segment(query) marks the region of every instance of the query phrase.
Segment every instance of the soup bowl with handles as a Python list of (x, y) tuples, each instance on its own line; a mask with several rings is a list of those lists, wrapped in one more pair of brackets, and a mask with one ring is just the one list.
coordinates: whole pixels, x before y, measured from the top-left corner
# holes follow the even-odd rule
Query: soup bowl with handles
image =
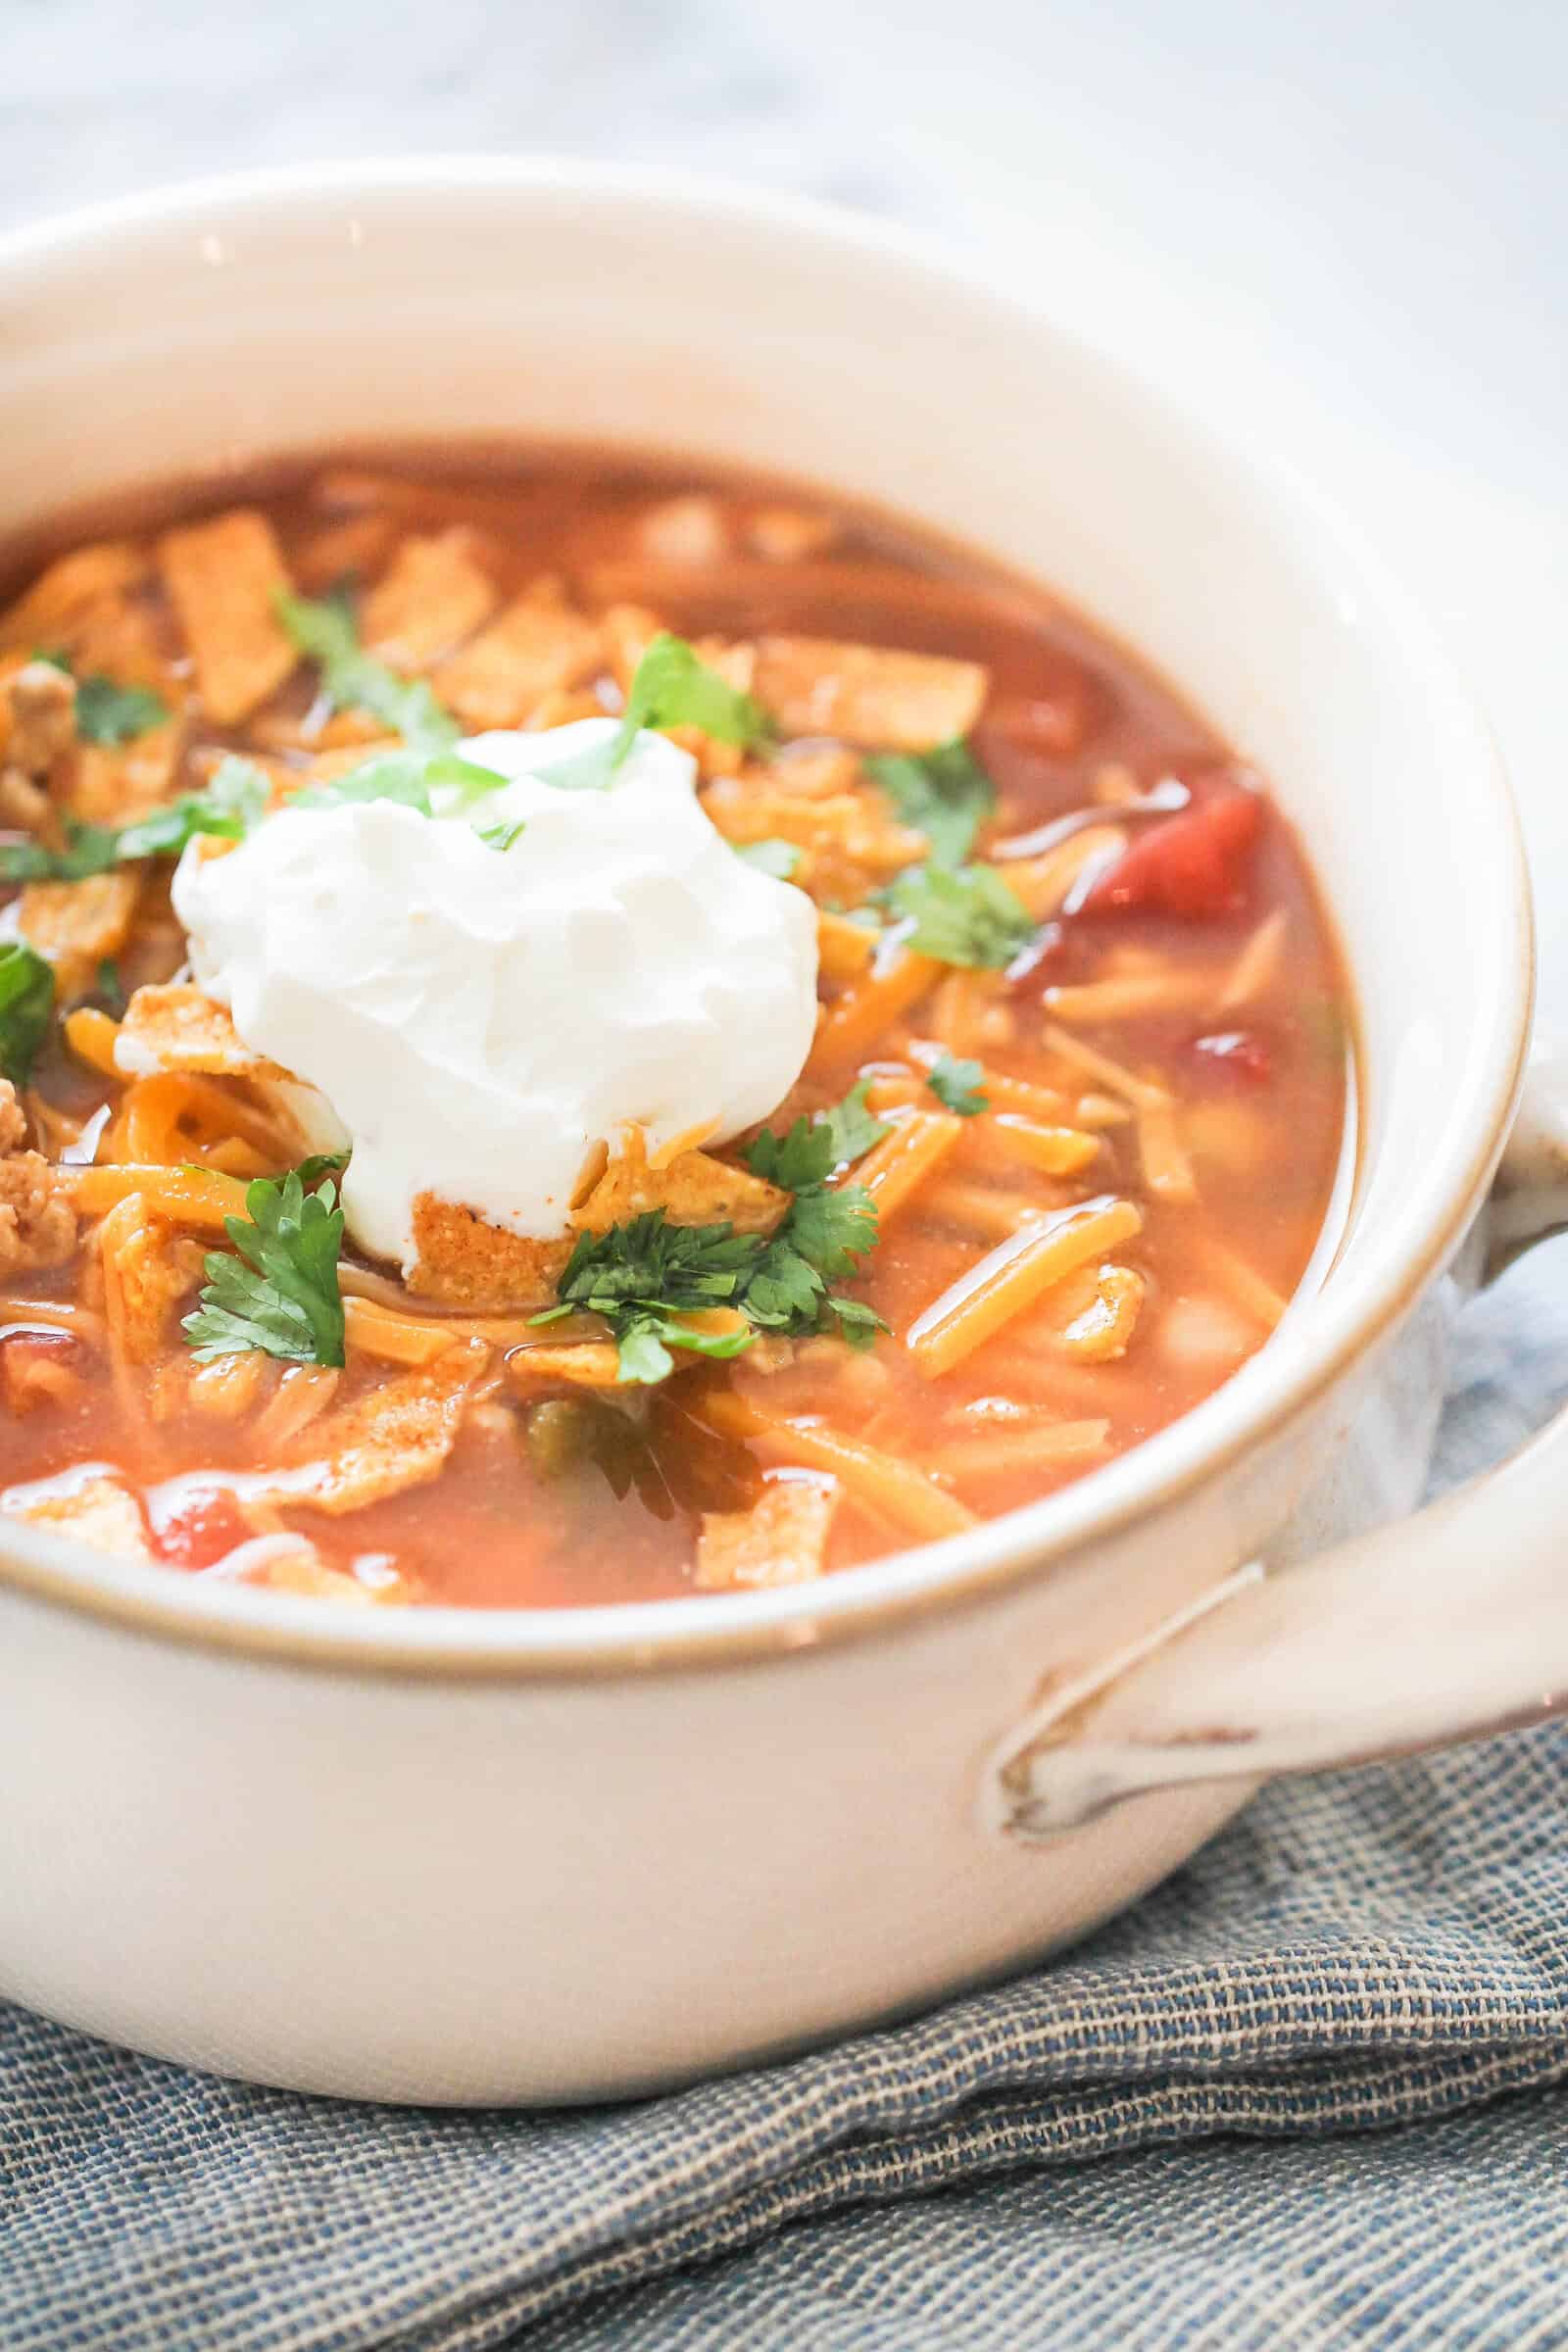
[(856, 218), (670, 177), (564, 165), (428, 161), (217, 181), (30, 228), (0, 246), (8, 364), (0, 405), (0, 528), (18, 538), (82, 501), (348, 444), (593, 440), (780, 472), (900, 512), (1046, 581), (1162, 668), (1263, 771), (1305, 844), (1342, 936), (1360, 1015), (1359, 1152), (1336, 1227), (1273, 1339), (1233, 1380), (1177, 1424), (1066, 1491), (959, 1536), (796, 1589), (539, 1612), (360, 1611), (119, 1562), (40, 1530), (0, 1521), (0, 1994), (145, 2051), (310, 2091), (455, 2103), (619, 2096), (780, 2052), (928, 2002), (1060, 1946), (1168, 1873), (1231, 1815), (1260, 1778), (1463, 1737), (1568, 1704), (1568, 1616), (1554, 1591), (1568, 1443), (1552, 1430), (1497, 1473), (1415, 1517), (1441, 1397), (1449, 1307), (1492, 1249), (1516, 1247), (1564, 1213), (1565, 1090), (1524, 1080), (1532, 1003), (1531, 903), (1512, 810), (1486, 729), (1417, 613), (1334, 515), (1053, 323), (1048, 310)]

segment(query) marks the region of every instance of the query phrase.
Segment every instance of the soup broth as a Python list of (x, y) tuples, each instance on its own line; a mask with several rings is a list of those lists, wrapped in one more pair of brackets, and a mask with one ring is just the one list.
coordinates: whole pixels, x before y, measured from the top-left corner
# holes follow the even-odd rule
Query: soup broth
[[(1349, 1128), (1346, 977), (1302, 855), (1261, 779), (1151, 671), (1046, 593), (891, 523), (782, 485), (555, 455), (473, 466), (321, 465), (214, 499), (185, 497), (28, 566), (0, 624), (0, 786), (6, 943), (0, 961), (0, 1507), (127, 1555), (352, 1603), (558, 1606), (803, 1582), (996, 1516), (1088, 1474), (1197, 1404), (1265, 1344), (1321, 1243)], [(205, 859), (248, 857), (267, 826), (375, 798), (427, 824), (433, 801), (494, 789), (484, 742), (623, 715), (690, 753), (704, 814), (751, 868), (813, 902), (820, 1007), (806, 1066), (761, 1123), (661, 1140), (637, 1118), (596, 1138), (558, 1237), (449, 1191), (420, 1195), (417, 1261), (388, 1259), (333, 1224), (346, 1175), (296, 1081), (220, 990), (176, 913)], [(582, 1019), (586, 977), (565, 964), (535, 1012), (544, 1023)], [(488, 855), (527, 860), (530, 820), (483, 827)], [(582, 794), (583, 823), (639, 786), (633, 765)], [(640, 992), (631, 956), (618, 978), (623, 1011)]]

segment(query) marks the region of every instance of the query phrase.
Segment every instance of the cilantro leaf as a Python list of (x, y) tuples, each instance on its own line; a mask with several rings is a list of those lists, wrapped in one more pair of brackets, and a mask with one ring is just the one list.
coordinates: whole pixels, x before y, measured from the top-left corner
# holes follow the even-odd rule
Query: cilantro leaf
[(845, 1278), (855, 1272), (856, 1260), (870, 1250), (876, 1240), (877, 1214), (871, 1196), (858, 1186), (847, 1185), (836, 1189), (812, 1188), (797, 1195), (779, 1234), (821, 1277)]
[(210, 1252), (205, 1261), (206, 1283), (195, 1309), (182, 1324), (199, 1362), (229, 1353), (259, 1350), (284, 1360), (343, 1365), (345, 1323), (337, 1271), (345, 1220), (330, 1179), (309, 1193), (297, 1168), (279, 1180), (258, 1179), (246, 1191), (248, 1218), (226, 1217), (225, 1230), (236, 1253)]
[(177, 857), (197, 833), (241, 840), (264, 815), (270, 792), (267, 776), (250, 762), (232, 756), (222, 761), (206, 793), (183, 795), (123, 829), (67, 822), (65, 849), (56, 852), (33, 840), (0, 845), (0, 881), (78, 880), (109, 871), (119, 863), (159, 856)]
[[(840, 1163), (833, 1124), (836, 1113), (813, 1122), (800, 1117), (782, 1139), (766, 1130), (752, 1146), (751, 1164), (794, 1194), (788, 1211), (772, 1237), (736, 1233), (728, 1222), (695, 1227), (668, 1224), (661, 1207), (598, 1234), (580, 1235), (558, 1285), (558, 1305), (531, 1320), (548, 1325), (575, 1307), (604, 1316), (617, 1344), (622, 1382), (662, 1381), (674, 1367), (672, 1349), (727, 1359), (745, 1350), (760, 1330), (802, 1335), (837, 1325), (852, 1345), (866, 1346), (885, 1325), (869, 1305), (832, 1294), (829, 1282), (852, 1274), (876, 1238), (876, 1206), (858, 1187), (829, 1188), (824, 1179)], [(751, 1327), (715, 1334), (694, 1330), (681, 1314), (717, 1304), (738, 1307)]]
[(451, 748), (463, 730), (444, 709), (425, 680), (407, 680), (364, 651), (351, 610), (340, 597), (311, 601), (280, 590), (273, 601), (278, 620), (301, 655), (318, 666), (322, 692), (335, 708), (357, 708), (380, 720), (414, 749), (435, 754)]
[(772, 735), (772, 722), (754, 698), (729, 684), (718, 672), (704, 662), (687, 641), (663, 631), (649, 644), (633, 676), (620, 727), (611, 751), (609, 764), (612, 773), (623, 763), (639, 731), (691, 725), (723, 742), (749, 747)]
[(0, 944), (0, 1072), (18, 1088), (26, 1084), (49, 1023), (55, 1000), (55, 981), (52, 965), (23, 941)]
[(122, 1017), (126, 1007), (127, 999), (117, 961), (110, 956), (100, 959), (97, 969), (94, 993), (114, 1018)]
[(143, 685), (121, 686), (104, 674), (90, 674), (77, 683), (74, 710), (76, 733), (83, 742), (116, 747), (156, 726), (168, 715), (168, 706), (160, 695)]
[(736, 855), (749, 864), (775, 879), (786, 881), (791, 879), (800, 866), (803, 853), (795, 844), (779, 839), (768, 838), (749, 843), (732, 845)]
[(885, 897), (895, 914), (910, 925), (906, 942), (915, 952), (955, 965), (1001, 969), (1013, 960), (1034, 935), (1037, 925), (1015, 893), (996, 869), (980, 863), (950, 868), (933, 862), (906, 870), (890, 885)]
[(956, 1057), (945, 1050), (927, 1073), (926, 1084), (948, 1109), (963, 1117), (973, 1116), (987, 1109), (990, 1101), (979, 1085), (984, 1075), (981, 1063), (975, 1059)]
[(249, 761), (232, 755), (222, 760), (204, 794), (179, 796), (173, 803), (152, 809), (147, 816), (121, 830), (116, 839), (115, 862), (154, 856), (178, 857), (197, 834), (240, 841), (263, 819), (271, 792), (266, 773)]
[(287, 805), (295, 808), (322, 810), (349, 805), (385, 801), (412, 808), (422, 815), (461, 812), (476, 801), (504, 787), (508, 780), (499, 773), (449, 752), (432, 753), (407, 748), (373, 756), (331, 780), (300, 790)]
[(299, 1163), (295, 1171), (304, 1187), (308, 1189), (318, 1184), (322, 1176), (340, 1171), (348, 1164), (351, 1154), (348, 1149), (336, 1152), (313, 1153)]
[(968, 857), (979, 829), (995, 811), (997, 789), (960, 737), (922, 755), (883, 755), (865, 759), (864, 769), (895, 803), (902, 820), (928, 837), (932, 860), (943, 866), (957, 866)]
[(486, 845), (503, 854), (511, 850), (526, 829), (524, 821), (519, 819), (510, 822), (499, 822), (479, 830), (479, 837)]
[(678, 1320), (682, 1312), (739, 1303), (739, 1296), (765, 1247), (759, 1235), (737, 1235), (727, 1222), (702, 1226), (670, 1225), (660, 1207), (603, 1232), (581, 1234), (558, 1284), (559, 1308), (533, 1319), (542, 1323), (558, 1319), (560, 1308), (582, 1308), (604, 1316), (617, 1342), (620, 1379), (628, 1384), (661, 1381), (673, 1369), (672, 1348), (714, 1357), (735, 1356), (751, 1342), (745, 1328), (718, 1334), (701, 1332)]
[(835, 1165), (847, 1164), (863, 1156), (892, 1130), (890, 1126), (870, 1113), (865, 1105), (870, 1080), (861, 1078), (838, 1105), (823, 1115), (833, 1142)]
[(783, 1136), (770, 1129), (761, 1130), (743, 1154), (753, 1173), (785, 1190), (797, 1193), (824, 1183), (838, 1164), (830, 1122), (799, 1115)]
[(55, 852), (31, 837), (0, 844), (0, 882), (27, 882), (47, 880), (78, 880), (110, 870), (119, 860), (119, 833), (114, 829), (66, 820), (66, 848)]
[(865, 1108), (869, 1080), (860, 1080), (838, 1105), (813, 1117), (799, 1116), (783, 1136), (770, 1129), (761, 1130), (745, 1152), (746, 1162), (755, 1174), (786, 1190), (799, 1193), (824, 1184), (836, 1169), (862, 1156), (891, 1130)]

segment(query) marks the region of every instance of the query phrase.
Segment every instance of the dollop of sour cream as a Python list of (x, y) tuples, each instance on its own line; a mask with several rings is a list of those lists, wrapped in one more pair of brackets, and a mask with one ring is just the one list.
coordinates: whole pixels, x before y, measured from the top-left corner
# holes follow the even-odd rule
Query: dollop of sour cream
[(427, 1191), (527, 1238), (561, 1237), (591, 1148), (636, 1121), (654, 1149), (695, 1130), (719, 1143), (768, 1115), (797, 1080), (810, 1047), (815, 1019), (816, 929), (809, 899), (739, 858), (697, 802), (693, 759), (662, 735), (641, 733), (609, 789), (569, 789), (547, 779), (609, 748), (616, 722), (592, 719), (541, 733), (489, 732), (458, 746), (461, 756), (510, 779), (476, 803), (431, 815), (388, 800), (278, 811), (225, 856), (187, 850), (172, 885), (196, 981), (228, 1007), (242, 1040), (315, 1087), (353, 1141), (341, 1193), (349, 1229), (368, 1251), (412, 1265), (414, 1200)]

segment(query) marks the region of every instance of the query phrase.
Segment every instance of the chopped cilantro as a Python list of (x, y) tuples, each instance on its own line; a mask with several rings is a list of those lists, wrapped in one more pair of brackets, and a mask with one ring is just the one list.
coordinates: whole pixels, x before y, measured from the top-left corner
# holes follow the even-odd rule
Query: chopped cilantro
[(973, 1116), (989, 1108), (989, 1099), (981, 1089), (983, 1070), (979, 1060), (955, 1057), (945, 1050), (927, 1074), (926, 1084), (948, 1109), (963, 1117)]
[(348, 1150), (311, 1154), (299, 1164), (296, 1170), (302, 1184), (308, 1189), (317, 1185), (323, 1176), (341, 1171), (347, 1165), (351, 1155)]
[(55, 997), (54, 972), (49, 962), (24, 942), (15, 941), (0, 945), (0, 1071), (19, 1088), (26, 1083), (49, 1023)]
[(887, 902), (897, 916), (908, 923), (907, 943), (915, 952), (955, 965), (1003, 969), (1032, 939), (1037, 926), (1016, 894), (995, 868), (980, 863), (949, 868), (930, 863), (905, 871), (886, 891)]
[[(887, 1130), (865, 1112), (863, 1084), (833, 1111), (814, 1120), (799, 1117), (783, 1137), (764, 1129), (746, 1153), (752, 1169), (793, 1195), (787, 1213), (771, 1237), (736, 1233), (731, 1225), (674, 1226), (656, 1208), (601, 1234), (581, 1235), (558, 1285), (558, 1305), (532, 1320), (545, 1325), (577, 1308), (603, 1315), (616, 1340), (622, 1382), (662, 1381), (673, 1368), (672, 1349), (727, 1358), (744, 1350), (760, 1330), (801, 1335), (834, 1325), (854, 1347), (866, 1347), (885, 1326), (872, 1307), (830, 1292), (829, 1283), (852, 1275), (876, 1239), (876, 1207), (859, 1187), (828, 1187), (833, 1170), (860, 1154)], [(713, 1335), (692, 1330), (681, 1314), (716, 1306), (736, 1306), (752, 1327)]]
[(117, 962), (112, 956), (105, 956), (99, 962), (96, 975), (95, 994), (113, 1017), (119, 1018), (123, 1014), (127, 1001), (125, 992)]
[(77, 683), (74, 710), (76, 732), (82, 741), (97, 745), (118, 746), (147, 731), (168, 717), (168, 707), (161, 696), (147, 686), (122, 686), (103, 674), (90, 674)]
[(123, 829), (67, 822), (65, 848), (56, 852), (33, 840), (0, 845), (0, 881), (78, 880), (109, 871), (119, 863), (159, 856), (177, 857), (197, 833), (234, 840), (242, 839), (265, 813), (270, 788), (265, 774), (248, 761), (232, 756), (222, 761), (206, 793), (183, 795)]
[(562, 1309), (582, 1308), (605, 1317), (618, 1345), (620, 1380), (631, 1384), (661, 1381), (673, 1369), (671, 1348), (716, 1357), (732, 1356), (751, 1343), (744, 1329), (717, 1335), (702, 1333), (679, 1320), (681, 1313), (735, 1303), (764, 1246), (760, 1236), (736, 1234), (728, 1223), (694, 1226), (668, 1225), (661, 1207), (598, 1234), (581, 1234), (558, 1285), (560, 1307), (535, 1321), (553, 1321)]
[(246, 1190), (247, 1218), (226, 1217), (224, 1226), (236, 1254), (212, 1251), (205, 1260), (206, 1283), (195, 1310), (183, 1319), (183, 1327), (199, 1362), (231, 1353), (259, 1350), (285, 1360), (340, 1366), (344, 1363), (345, 1323), (337, 1271), (345, 1220), (330, 1179), (312, 1193), (297, 1168), (278, 1180), (257, 1179)]
[(447, 751), (463, 730), (423, 680), (408, 680), (363, 651), (353, 614), (345, 601), (335, 597), (312, 602), (280, 590), (274, 602), (279, 622), (302, 656), (318, 666), (322, 691), (334, 707), (362, 709), (400, 735), (411, 748), (428, 753)]
[(865, 1108), (870, 1080), (862, 1078), (840, 1103), (823, 1116), (833, 1144), (835, 1165), (848, 1164), (863, 1156), (891, 1131), (888, 1124), (876, 1118)]
[(753, 842), (733, 845), (736, 855), (749, 864), (775, 879), (789, 881), (801, 864), (803, 853), (795, 844), (779, 839), (768, 838)]
[(499, 822), (479, 830), (479, 837), (486, 845), (503, 854), (511, 850), (526, 829), (523, 819), (511, 822)]
[(459, 812), (505, 786), (507, 779), (499, 773), (447, 751), (432, 753), (408, 748), (376, 755), (329, 781), (305, 788), (288, 803), (291, 808), (320, 810), (355, 804), (387, 801), (411, 808), (424, 816)]
[[(103, 673), (92, 673), (78, 680), (74, 704), (74, 725), (80, 740), (97, 745), (118, 746), (155, 726), (168, 716), (168, 706), (158, 692), (141, 685), (122, 686)], [(69, 675), (74, 675), (72, 657), (59, 647), (35, 648), (29, 657)]]
[(962, 739), (956, 739), (923, 755), (878, 755), (864, 760), (865, 770), (894, 802), (904, 822), (926, 835), (932, 859), (942, 866), (957, 866), (968, 857), (979, 829), (996, 809), (996, 788)]
[(203, 795), (184, 795), (121, 831), (116, 840), (116, 861), (155, 856), (177, 857), (197, 834), (241, 841), (260, 821), (267, 809), (270, 788), (266, 774), (251, 762), (232, 755), (222, 760)]
[(31, 837), (0, 844), (0, 882), (75, 881), (110, 870), (119, 860), (119, 833), (114, 829), (66, 820), (64, 849), (55, 852)]
[(639, 731), (691, 725), (723, 742), (749, 747), (772, 735), (772, 723), (760, 705), (749, 695), (734, 687), (701, 660), (689, 642), (663, 631), (651, 641), (634, 673), (621, 724), (611, 751), (609, 764), (612, 774), (624, 761)]

